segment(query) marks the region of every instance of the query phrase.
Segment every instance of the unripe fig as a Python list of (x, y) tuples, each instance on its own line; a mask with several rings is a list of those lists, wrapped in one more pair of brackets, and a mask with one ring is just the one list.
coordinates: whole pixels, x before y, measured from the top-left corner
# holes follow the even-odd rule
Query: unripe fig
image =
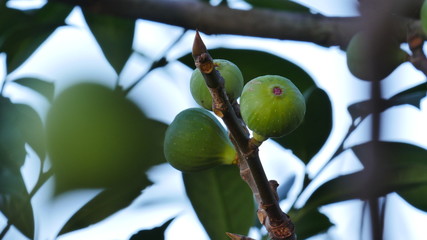
[(215, 117), (206, 110), (199, 108), (191, 108), (183, 111), (178, 114), (168, 128), (165, 135), (164, 146), (164, 153), (167, 161), (175, 168), (184, 172), (191, 172), (198, 171), (214, 167), (223, 164), (232, 164), (235, 160), (236, 152), (227, 135), (226, 131)]
[(389, 41), (383, 43), (378, 47), (373, 46), (372, 40), (363, 32), (359, 32), (352, 38), (347, 47), (347, 65), (351, 73), (356, 77), (363, 80), (374, 81), (383, 79), (389, 75), (402, 63), (406, 61), (407, 57), (407, 53), (401, 49), (398, 42), (393, 39), (389, 39)]
[(47, 133), (49, 153), (56, 179), (56, 189), (58, 193), (77, 188), (101, 188), (119, 186), (123, 183), (127, 184), (140, 178), (143, 171), (144, 161), (148, 154), (150, 141), (147, 135), (147, 120), (138, 107), (118, 92), (101, 85), (89, 83), (83, 83), (71, 87), (65, 90), (54, 101), (47, 117)]
[[(239, 68), (233, 63), (227, 60), (219, 59), (213, 60), (216, 69), (219, 71), (225, 82), (225, 87), (227, 95), (230, 101), (236, 100), (241, 94), (243, 87), (244, 82), (242, 74)], [(190, 90), (193, 97), (196, 102), (205, 109), (212, 110), (212, 97), (210, 93), (200, 70), (196, 68), (193, 72), (190, 81)]]
[(280, 137), (288, 134), (297, 128), (303, 120), (306, 110), (305, 99), (297, 87), (288, 79), (284, 77), (276, 75), (264, 75), (251, 80), (245, 85), (240, 100), (240, 107), (242, 118), (247, 125), (254, 133), (254, 138), (261, 142), (267, 138), (272, 137)]

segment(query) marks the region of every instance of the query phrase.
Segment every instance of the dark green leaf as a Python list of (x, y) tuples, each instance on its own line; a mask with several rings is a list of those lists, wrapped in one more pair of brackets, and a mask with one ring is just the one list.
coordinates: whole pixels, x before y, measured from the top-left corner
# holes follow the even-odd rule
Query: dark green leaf
[(288, 135), (280, 138), (274, 139), (280, 144), (286, 148), (291, 149), (295, 155), (299, 157), (306, 165), (310, 160), (322, 147), (328, 138), (332, 128), (332, 109), (330, 100), (326, 93), (321, 88), (314, 88), (312, 92), (307, 91), (305, 95), (306, 101), (306, 114), (302, 123), (295, 131)]
[[(328, 95), (322, 90), (317, 88), (315, 82), (302, 68), (287, 60), (265, 52), (250, 50), (243, 50), (218, 48), (209, 51), (210, 55), (214, 58), (226, 59), (236, 64), (242, 72), (245, 82), (247, 82), (256, 77), (269, 74), (280, 75), (289, 78), (300, 90), (306, 98), (307, 110), (305, 119), (301, 126), (295, 131), (286, 137), (276, 140), (285, 147), (290, 149), (301, 159), (306, 163), (318, 152), (325, 142), (330, 134), (332, 123), (332, 116), (331, 105)], [(190, 53), (178, 59), (194, 70), (194, 61)]]
[(34, 219), (32, 206), (30, 201), (30, 197), (27, 191), (19, 169), (17, 169), (12, 167), (4, 166), (0, 158), (0, 211), (7, 217), (8, 221), (12, 224), (24, 235), (29, 239), (33, 239), (34, 231)]
[(73, 231), (86, 227), (99, 222), (119, 211), (129, 206), (141, 193), (143, 189), (152, 184), (148, 179), (144, 179), (142, 182), (130, 182), (127, 186), (123, 186), (119, 188), (106, 189), (99, 194), (87, 203), (70, 218), (62, 228), (58, 235), (64, 234)]
[[(291, 62), (275, 55), (265, 52), (252, 50), (219, 48), (217, 49), (212, 49), (208, 50), (211, 56), (215, 59), (226, 59), (236, 64), (240, 69), (243, 75), (245, 83), (256, 77), (264, 75), (280, 75), (290, 79), (300, 90), (304, 95), (304, 92), (314, 86), (315, 86), (315, 82), (313, 80), (303, 69)], [(185, 64), (192, 69), (196, 68), (191, 54), (188, 54), (178, 59), (178, 60)]]
[(296, 2), (287, 0), (244, 0), (249, 3), (253, 6), (255, 7), (266, 8), (277, 10), (287, 11), (294, 12), (302, 12), (309, 13), (310, 9)]
[(333, 225), (330, 221), (328, 217), (321, 213), (316, 209), (308, 211), (301, 209), (297, 210), (293, 209), (288, 213), (296, 228), (295, 228), (298, 239), (306, 239), (312, 236), (326, 232)]
[(377, 142), (374, 146), (373, 142), (368, 142), (351, 148), (362, 163), (367, 167), (372, 158), (370, 154), (374, 148), (385, 153), (386, 164), (379, 169), (380, 173), (372, 173), (369, 169), (346, 175), (335, 178), (325, 183), (313, 192), (306, 204), (306, 208), (310, 208), (332, 203), (352, 199), (364, 199), (381, 196), (391, 192), (402, 192), (402, 197), (408, 196), (407, 201), (423, 210), (427, 210), (424, 204), (420, 204), (421, 199), (427, 201), (427, 196), (424, 192), (420, 192), (417, 199), (415, 199), (414, 191), (418, 189), (426, 190), (422, 187), (427, 185), (427, 175), (424, 173), (427, 172), (427, 150), (409, 144), (393, 142)]
[(45, 157), (46, 153), (46, 149), (45, 136), (44, 126), (40, 117), (38, 113), (34, 109), (27, 105), (21, 104), (15, 104), (19, 115), (19, 119), (21, 119), (17, 123), (22, 132), (24, 140), (30, 145), (37, 154), (42, 162)]
[(84, 11), (86, 21), (95, 38), (100, 46), (106, 58), (118, 74), (120, 73), (126, 63), (132, 52), (132, 47), (134, 35), (135, 24), (135, 20), (116, 17), (115, 16), (99, 14), (87, 11)]
[(8, 219), (13, 226), (14, 226), (25, 236), (30, 239), (33, 239), (34, 235), (34, 219), (32, 206), (30, 201), (30, 197), (27, 195), (24, 196), (20, 195), (19, 196), (15, 195), (11, 195), (6, 203), (1, 204), (0, 208), (3, 213)]
[[(416, 86), (399, 93), (386, 100), (384, 99), (381, 100), (381, 112), (393, 107), (406, 104), (411, 105), (417, 108), (420, 108), (420, 104), (422, 99), (426, 97), (427, 91), (427, 83), (423, 83)], [(372, 105), (372, 101), (369, 100), (360, 102), (352, 104), (347, 108), (351, 116), (354, 122), (359, 117), (363, 119), (367, 117), (368, 115), (372, 113), (371, 107)]]
[(21, 119), (16, 107), (17, 105), (11, 103), (9, 99), (0, 96), (0, 165), (6, 165), (16, 169), (18, 169), (24, 164), (25, 156), (26, 158), (25, 142), (20, 124)]
[(423, 148), (413, 145), (405, 143), (395, 142), (389, 142), (383, 141), (381, 142), (369, 142), (352, 147), (353, 151), (360, 161), (366, 166), (370, 163), (367, 162), (370, 161), (370, 154), (375, 148), (380, 151), (384, 153), (387, 160), (386, 163), (393, 167), (397, 168), (411, 166), (427, 166), (427, 150)]
[[(409, 203), (420, 210), (427, 211), (427, 177), (425, 173), (427, 172), (427, 149), (404, 143), (392, 142), (380, 142), (375, 145), (371, 142), (368, 143), (359, 145), (352, 148), (355, 154), (364, 165), (368, 165), (370, 158), (369, 153), (372, 152), (374, 147), (385, 153), (387, 164), (390, 164), (390, 170), (391, 174), (389, 184), (394, 186), (394, 190)], [(388, 166), (384, 166), (385, 169)]]
[(7, 30), (1, 35), (0, 44), (0, 52), (6, 52), (7, 56), (6, 62), (7, 64), (7, 72), (10, 73), (22, 64), (47, 38), (56, 28), (64, 24), (64, 21), (72, 9), (72, 6), (62, 4), (54, 2), (48, 2), (44, 7), (29, 14), (18, 13), (20, 11), (3, 8), (0, 11), (7, 12), (7, 15), (12, 15), (12, 19), (7, 19), (7, 23), (13, 22), (13, 19), (18, 19), (13, 25), (8, 24)]
[(254, 223), (255, 213), (254, 199), (250, 190), (246, 183), (240, 178), (239, 169), (235, 166), (226, 165), (218, 167), (205, 171), (193, 173), (184, 173), (183, 178), (187, 194), (198, 217), (211, 239), (228, 239), (225, 233), (230, 232), (244, 235), (248, 233), (250, 227)]
[(167, 228), (169, 225), (174, 219), (171, 219), (167, 221), (159, 227), (156, 227), (152, 229), (148, 230), (142, 230), (132, 236), (131, 237), (129, 240), (164, 240), (164, 233)]
[(29, 88), (37, 92), (48, 99), (50, 101), (54, 100), (53, 99), (54, 93), (54, 85), (52, 82), (48, 82), (37, 78), (20, 78), (13, 81), (21, 85)]
[(427, 183), (419, 185), (418, 185), (397, 191), (398, 194), (410, 204), (414, 207), (426, 212), (427, 212)]

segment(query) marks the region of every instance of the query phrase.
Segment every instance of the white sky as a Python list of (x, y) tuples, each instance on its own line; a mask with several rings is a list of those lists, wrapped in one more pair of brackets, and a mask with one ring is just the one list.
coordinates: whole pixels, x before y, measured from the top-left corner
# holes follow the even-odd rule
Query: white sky
[[(329, 95), (333, 103), (334, 125), (331, 136), (326, 145), (309, 166), (309, 172), (314, 173), (331, 155), (342, 139), (350, 121), (346, 108), (351, 103), (369, 98), (368, 83), (352, 78), (345, 65), (345, 55), (338, 48), (320, 48), (313, 44), (287, 41), (230, 36), (211, 36), (201, 35), (208, 48), (225, 47), (248, 48), (269, 51), (273, 49), (275, 54), (293, 61), (305, 69)], [(185, 195), (179, 172), (165, 164), (151, 170), (150, 177), (157, 184), (150, 188), (127, 209), (94, 226), (59, 237), (59, 240), (93, 239), (106, 240), (127, 239), (133, 233), (143, 228), (149, 228), (158, 226), (172, 216), (179, 216), (171, 225), (166, 234), (168, 240), (176, 239), (199, 240), (208, 239), (197, 220)], [(60, 28), (22, 67), (8, 76), (7, 80), (12, 80), (22, 76), (35, 75), (45, 79), (55, 81), (58, 92), (79, 78), (114, 83), (116, 75), (103, 57), (92, 36), (87, 32), (87, 28), (81, 20), (78, 10), (68, 19), (75, 27)], [(182, 110), (196, 105), (189, 94), (188, 83), (191, 70), (184, 68), (177, 62), (165, 68), (165, 71), (156, 71), (149, 75), (129, 96), (151, 117), (168, 123)], [(38, 239), (48, 240), (53, 239), (56, 233), (72, 214), (98, 191), (81, 191), (73, 195), (64, 196), (54, 201), (49, 199), (52, 180), (34, 197)], [(385, 124), (384, 138), (391, 140), (410, 141), (427, 148), (427, 130), (426, 99), (422, 104), (422, 113), (410, 107), (399, 107), (389, 111), (384, 115), (389, 119)], [(395, 193), (388, 196), (388, 206), (386, 230), (390, 235), (386, 239), (406, 239), (417, 240), (427, 235), (427, 229), (417, 224), (405, 224), (405, 222), (422, 223), (427, 221), (427, 215), (405, 203)], [(337, 225), (326, 234), (312, 239), (336, 239), (357, 240), (360, 220), (360, 211), (353, 211), (361, 207), (361, 201), (349, 201), (323, 207), (322, 211), (328, 214)], [(135, 49), (142, 51), (150, 58), (157, 58), (182, 31), (178, 28), (145, 21), (138, 21)], [(301, 182), (303, 167), (291, 153), (268, 140), (262, 147), (260, 152), (268, 177), (272, 179), (285, 180), (284, 174), (276, 169), (293, 169), (298, 175), (297, 181)], [(403, 89), (424, 81), (425, 77), (416, 71), (407, 63), (396, 70), (390, 78), (384, 81), (386, 88), (384, 94), (386, 98)], [(361, 167), (353, 155), (346, 151), (319, 178), (313, 187), (318, 186), (324, 181), (340, 174), (352, 172)], [(6, 91), (15, 101), (26, 102), (34, 106), (42, 115), (47, 111), (48, 103), (31, 95), (14, 84), (9, 84)], [(121, 76), (123, 85), (131, 84), (148, 66), (149, 62), (139, 57), (134, 57)], [(337, 4), (347, 5), (350, 1), (337, 1), (331, 0), (315, 1), (303, 0), (324, 14), (333, 15), (343, 13)], [(29, 188), (35, 184), (35, 174), (40, 166), (35, 156), (30, 154), (22, 170)], [(174, 59), (190, 51), (194, 32), (189, 32), (169, 55), (167, 59)], [(359, 142), (366, 133), (366, 130), (356, 132), (347, 142), (349, 146)], [(286, 209), (301, 187), (297, 184), (291, 191), (290, 200), (281, 204)], [(289, 160), (277, 159), (268, 153), (278, 151)], [(347, 7), (343, 15), (355, 15), (355, 9)], [(20, 239), (12, 229), (6, 239)], [(146, 99), (159, 99), (154, 106), (152, 100), (148, 106)], [(331, 9), (322, 8), (331, 4), (335, 7)], [(4, 223), (0, 214), (0, 229)], [(0, 76), (4, 76), (3, 66), (0, 70)], [(4, 55), (0, 55), (0, 60), (4, 63)], [(162, 112), (157, 109), (169, 109)]]

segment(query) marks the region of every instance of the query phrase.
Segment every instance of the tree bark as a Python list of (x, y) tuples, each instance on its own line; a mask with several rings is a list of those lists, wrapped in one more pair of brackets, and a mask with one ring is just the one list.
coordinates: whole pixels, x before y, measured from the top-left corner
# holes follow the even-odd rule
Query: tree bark
[[(361, 30), (362, 22), (360, 17), (328, 17), (318, 14), (289, 12), (264, 9), (241, 10), (228, 8), (227, 6), (212, 6), (204, 2), (167, 0), (94, 0), (90, 1), (80, 0), (54, 0), (80, 6), (92, 11), (120, 16), (135, 19), (144, 19), (181, 27), (188, 29), (196, 29), (207, 34), (228, 34), (259, 37), (311, 42), (325, 47), (334, 46), (339, 46), (344, 49), (351, 38), (357, 31)], [(398, 37), (402, 42), (406, 40), (406, 27), (420, 21), (402, 18), (396, 27), (402, 30), (402, 34)]]

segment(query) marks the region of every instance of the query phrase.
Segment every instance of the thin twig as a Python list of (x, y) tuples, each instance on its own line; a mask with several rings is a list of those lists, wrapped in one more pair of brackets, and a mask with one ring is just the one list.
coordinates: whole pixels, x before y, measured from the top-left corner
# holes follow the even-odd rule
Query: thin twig
[(198, 32), (197, 31), (194, 42), (192, 53), (196, 66), (201, 72), (205, 80), (213, 99), (213, 112), (223, 120), (230, 132), (231, 138), (240, 156), (240, 171), (250, 173), (241, 176), (250, 187), (259, 203), (258, 216), (260, 221), (266, 228), (273, 240), (293, 240), (296, 238), (294, 230), (294, 226), (288, 215), (283, 212), (280, 208), (274, 187), (275, 185), (269, 182), (260, 161), (258, 151), (258, 145), (249, 137), (247, 128), (241, 124), (241, 120), (236, 113), (226, 94), (224, 86), (224, 80), (220, 74), (215, 68), (212, 57), (209, 54)]
[(409, 60), (413, 65), (416, 68), (427, 76), (427, 59), (425, 54), (423, 50), (424, 40), (423, 36), (419, 35), (420, 34), (410, 32), (408, 35), (408, 44), (412, 53), (412, 54), (409, 59)]
[(12, 225), (9, 220), (7, 223), (7, 224), (0, 234), (0, 240), (3, 239)]
[(152, 63), (149, 69), (143, 74), (130, 86), (127, 89), (123, 90), (124, 95), (126, 95), (136, 86), (152, 71), (157, 68), (165, 66), (168, 62), (166, 58), (166, 56), (169, 52), (183, 37), (187, 31), (186, 28), (177, 39), (167, 48), (161, 56), (161, 57), (154, 61)]
[(39, 178), (36, 184), (33, 188), (29, 194), (29, 198), (32, 198), (37, 192), (44, 184), (49, 178), (53, 176), (53, 170), (51, 169), (47, 170), (49, 171), (43, 172), (39, 175)]

